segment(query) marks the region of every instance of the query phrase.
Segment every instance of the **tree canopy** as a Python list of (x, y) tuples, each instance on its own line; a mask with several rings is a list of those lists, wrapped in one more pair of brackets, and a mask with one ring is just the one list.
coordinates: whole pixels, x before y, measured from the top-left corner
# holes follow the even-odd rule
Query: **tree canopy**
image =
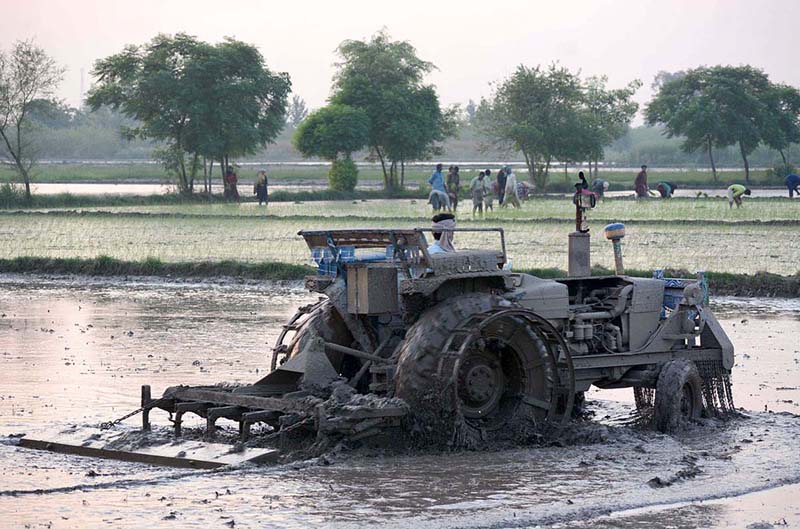
[(392, 41), (387, 32), (381, 31), (367, 41), (347, 40), (337, 48), (340, 59), (332, 90), (331, 102), (365, 110), (370, 122), (368, 145), (372, 156), (380, 160), (383, 170), (385, 188), (390, 189), (402, 187), (405, 162), (426, 159), (438, 152), (438, 143), (454, 130), (450, 123), (451, 114), (442, 111), (434, 87), (423, 84), (423, 77), (435, 67), (417, 57), (415, 48), (405, 41)]
[(541, 191), (546, 190), (551, 163), (555, 160), (565, 161), (598, 160), (603, 157), (603, 148), (625, 133), (638, 105), (630, 99), (641, 84), (636, 80), (623, 89), (607, 90), (605, 78), (592, 78), (585, 82), (566, 68), (553, 64), (546, 68), (519, 66), (512, 76), (496, 85), (492, 99), (483, 101), (478, 108), (476, 120), (480, 129), (494, 146), (522, 153), (533, 181)]
[(0, 51), (0, 140), (0, 154), (10, 160), (25, 186), (26, 199), (31, 199), (31, 172), (37, 160), (37, 154), (33, 139), (34, 116), (40, 115), (43, 108), (49, 109), (56, 104), (52, 100), (54, 91), (62, 79), (64, 71), (46, 52), (32, 41), (17, 41), (8, 53)]
[(750, 66), (716, 66), (691, 69), (684, 75), (664, 83), (646, 109), (646, 122), (664, 124), (667, 136), (684, 136), (683, 149), (689, 152), (702, 148), (709, 153), (710, 162), (716, 178), (713, 148), (738, 144), (748, 183), (750, 174), (748, 157), (761, 142), (782, 152), (787, 146), (800, 140), (800, 93), (792, 87), (772, 83), (764, 72)]
[(359, 150), (367, 144), (369, 137), (369, 119), (365, 110), (338, 104), (332, 104), (311, 113), (299, 126), (293, 137), (293, 145), (305, 156), (317, 156), (333, 161), (341, 154), (349, 158), (352, 152)]
[[(173, 36), (160, 35), (144, 46), (128, 46), (120, 53), (96, 62), (93, 74), (99, 80), (89, 93), (88, 102), (94, 110), (106, 105), (136, 120), (137, 126), (126, 131), (129, 136), (159, 140), (167, 146), (160, 151), (166, 168), (175, 173), (180, 191), (191, 192), (198, 156), (219, 160), (221, 169), (227, 165), (229, 157), (249, 154), (273, 141), (285, 124), (286, 103), (291, 84), (286, 73), (273, 73), (266, 67), (263, 57), (255, 47), (230, 38), (212, 46), (184, 33)], [(185, 159), (188, 154), (193, 158), (188, 170)]]

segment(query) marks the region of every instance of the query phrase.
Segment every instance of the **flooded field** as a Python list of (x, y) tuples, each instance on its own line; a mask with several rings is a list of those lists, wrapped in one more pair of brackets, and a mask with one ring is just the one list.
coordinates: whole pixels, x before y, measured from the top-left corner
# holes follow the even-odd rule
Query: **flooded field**
[[(800, 508), (794, 500), (800, 490), (800, 416), (800, 302), (794, 300), (715, 299), (714, 308), (735, 346), (734, 395), (745, 416), (728, 422), (707, 422), (672, 438), (627, 425), (633, 410), (630, 390), (590, 392), (595, 420), (574, 425), (567, 446), (529, 447), (485, 453), (415, 454), (358, 453), (276, 467), (244, 467), (220, 471), (182, 471), (24, 450), (15, 446), (16, 435), (48, 426), (89, 425), (120, 416), (139, 406), (139, 385), (151, 384), (156, 395), (169, 385), (256, 380), (268, 365), (267, 354), (283, 322), (297, 306), (315, 299), (295, 283), (213, 283), (74, 279), (37, 276), (0, 276), (0, 505), (0, 527), (109, 527), (142, 528), (163, 527), (424, 527), (744, 527), (751, 523), (800, 524)], [(169, 426), (165, 413), (153, 413), (158, 428)], [(134, 429), (137, 423), (134, 417), (124, 427)]]

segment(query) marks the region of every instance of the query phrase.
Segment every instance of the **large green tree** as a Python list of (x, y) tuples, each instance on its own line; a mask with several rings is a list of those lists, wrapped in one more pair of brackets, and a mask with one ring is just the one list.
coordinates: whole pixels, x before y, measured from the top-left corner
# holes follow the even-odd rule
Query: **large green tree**
[(519, 66), (511, 76), (498, 84), (491, 99), (482, 101), (478, 109), (476, 120), (479, 128), (493, 147), (522, 153), (532, 180), (540, 191), (546, 191), (552, 161), (599, 160), (602, 156), (603, 147), (622, 134), (637, 107), (629, 99), (638, 86), (637, 81), (619, 91), (610, 91), (605, 88), (605, 79), (599, 78), (585, 84), (578, 75), (559, 65), (553, 64), (546, 68)]
[(9, 159), (24, 185), (26, 198), (30, 201), (31, 195), (30, 183), (32, 171), (37, 161), (37, 153), (34, 142), (34, 118), (39, 110), (53, 105), (42, 101), (52, 99), (54, 91), (62, 79), (64, 71), (44, 50), (30, 40), (16, 42), (8, 53), (0, 50), (0, 154)]
[(308, 115), (299, 125), (292, 139), (293, 145), (306, 157), (316, 156), (324, 158), (332, 162), (329, 178), (330, 187), (335, 190), (344, 191), (353, 191), (357, 182), (357, 171), (351, 159), (351, 154), (365, 146), (369, 140), (369, 118), (365, 110), (338, 104), (331, 104)]
[(800, 111), (800, 94), (792, 87), (773, 84), (764, 72), (750, 66), (716, 66), (691, 69), (683, 76), (665, 83), (647, 106), (646, 117), (649, 124), (663, 123), (667, 136), (681, 136), (685, 138), (683, 147), (688, 153), (701, 147), (708, 152), (716, 180), (716, 170), (712, 148), (737, 145), (744, 165), (746, 180), (750, 182), (750, 166), (748, 157), (762, 142), (777, 149), (783, 154), (784, 149), (799, 139), (798, 118)]
[(334, 79), (331, 102), (362, 109), (367, 113), (370, 121), (369, 142), (370, 154), (381, 162), (385, 187), (390, 190), (402, 187), (405, 162), (426, 159), (438, 152), (438, 143), (454, 130), (449, 123), (450, 114), (442, 111), (435, 91), (432, 86), (423, 84), (423, 77), (435, 67), (431, 63), (421, 60), (410, 42), (394, 41), (382, 30), (367, 41), (349, 40), (339, 45), (338, 52), (341, 59)]
[(200, 156), (220, 161), (221, 168), (227, 165), (230, 157), (252, 153), (273, 140), (283, 127), (290, 82), (287, 74), (274, 74), (265, 66), (263, 57), (255, 47), (229, 38), (216, 45), (210, 45), (184, 33), (173, 36), (159, 35), (144, 46), (128, 46), (120, 53), (96, 62), (93, 74), (99, 80), (89, 93), (88, 102), (94, 110), (106, 105), (136, 120), (137, 126), (126, 130), (127, 136), (157, 140), (164, 143), (159, 155), (168, 171), (175, 176), (180, 191), (191, 194)]

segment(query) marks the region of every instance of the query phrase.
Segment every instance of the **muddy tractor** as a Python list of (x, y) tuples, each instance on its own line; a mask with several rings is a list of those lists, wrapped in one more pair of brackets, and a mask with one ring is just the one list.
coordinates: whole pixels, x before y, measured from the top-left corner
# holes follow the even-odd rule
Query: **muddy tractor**
[(219, 417), (236, 420), (245, 439), (254, 423), (266, 423), (275, 434), (299, 428), (357, 440), (384, 432), (388, 426), (398, 426), (426, 444), (467, 447), (493, 441), (538, 435), (571, 419), (588, 388), (633, 388), (637, 407), (660, 431), (670, 431), (687, 419), (724, 413), (733, 409), (730, 380), (734, 348), (707, 305), (707, 291), (702, 277), (696, 280), (630, 277), (622, 274), (545, 279), (509, 270), (502, 228), (454, 228), (457, 243), (468, 231), (483, 249), (429, 253), (428, 228), (301, 231), (318, 272), (305, 280), (307, 289), (320, 295), (318, 302), (301, 308), (284, 327), (271, 354), (271, 372), (253, 384), (239, 387), (172, 387), (157, 401), (143, 394), (145, 410), (157, 407), (173, 413), (177, 433), (184, 413), (193, 412), (207, 419), (210, 434)]

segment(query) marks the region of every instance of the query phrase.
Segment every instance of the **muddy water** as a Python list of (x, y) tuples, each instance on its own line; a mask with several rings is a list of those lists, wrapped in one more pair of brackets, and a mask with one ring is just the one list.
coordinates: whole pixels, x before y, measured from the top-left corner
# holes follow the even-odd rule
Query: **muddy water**
[[(800, 400), (800, 304), (796, 301), (718, 299), (715, 309), (737, 348), (734, 392), (738, 405), (749, 410), (744, 418), (727, 423), (708, 423), (673, 438), (624, 426), (631, 414), (630, 391), (592, 393), (593, 406), (597, 422), (575, 425), (573, 437), (584, 441), (564, 447), (526, 448), (489, 453), (398, 455), (365, 454), (337, 456), (329, 466), (315, 462), (272, 468), (242, 468), (220, 472), (180, 471), (22, 450), (14, 445), (13, 434), (32, 431), (45, 425), (92, 424), (118, 416), (138, 405), (139, 385), (149, 382), (157, 394), (168, 385), (255, 380), (267, 365), (266, 354), (280, 326), (296, 306), (314, 299), (294, 284), (94, 281), (57, 278), (0, 276), (0, 527), (137, 527), (299, 527), (529, 527), (554, 524), (567, 527), (638, 527), (743, 526), (751, 522), (800, 521), (800, 516), (787, 499), (797, 494), (800, 480), (800, 418), (796, 417)], [(749, 492), (753, 493), (730, 500), (697, 502)], [(672, 485), (656, 488), (647, 484), (653, 477)], [(153, 414), (156, 425), (167, 427), (166, 416)], [(686, 525), (672, 524), (676, 518), (695, 521)]]

